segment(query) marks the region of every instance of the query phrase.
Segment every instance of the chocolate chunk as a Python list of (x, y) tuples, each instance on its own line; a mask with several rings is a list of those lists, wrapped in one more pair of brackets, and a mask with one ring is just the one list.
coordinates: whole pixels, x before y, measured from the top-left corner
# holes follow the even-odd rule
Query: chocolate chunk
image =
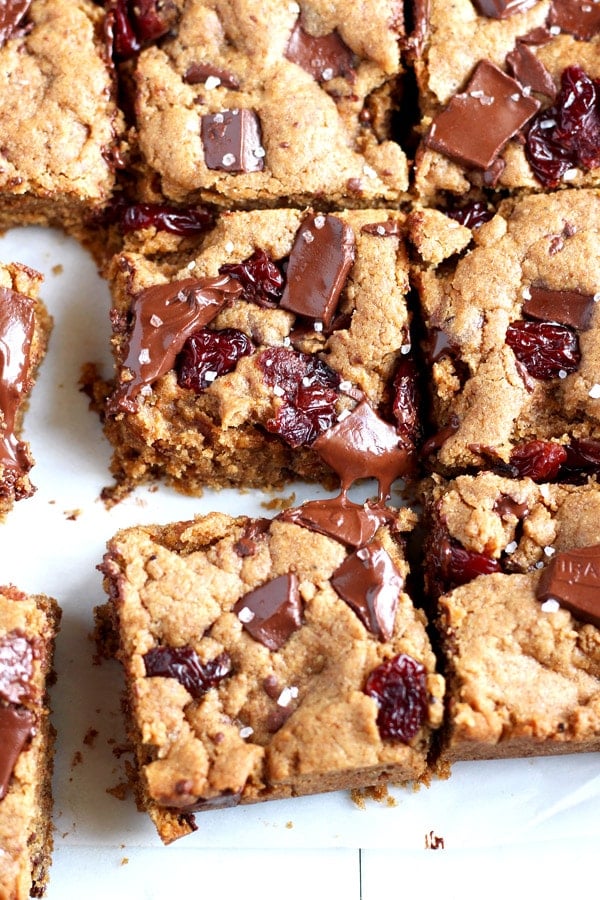
[(227, 70), (219, 68), (209, 63), (193, 62), (188, 67), (183, 78), (184, 82), (193, 85), (206, 82), (209, 78), (213, 79), (213, 86), (216, 87), (220, 85), (233, 90), (239, 90), (240, 84), (238, 77)]
[(600, 33), (600, 3), (596, 0), (553, 0), (548, 20), (551, 27), (558, 27), (562, 31), (570, 34), (581, 40), (588, 41)]
[[(209, 798), (197, 798), (190, 803), (186, 803), (182, 808), (188, 813), (211, 810), (230, 808), (237, 806), (241, 800), (242, 791), (225, 790), (219, 795)], [(171, 801), (169, 805), (180, 807), (180, 803)], [(185, 791), (182, 790), (182, 800), (186, 797)], [(190, 783), (189, 788), (192, 788)]]
[(493, 509), (502, 519), (513, 517), (519, 520), (524, 519), (529, 513), (529, 506), (524, 502), (520, 503), (507, 494), (501, 494), (499, 498), (495, 501)]
[(34, 332), (34, 307), (31, 300), (25, 296), (2, 286), (0, 290), (0, 411), (2, 415), (2, 423), (0, 427), (0, 465), (18, 470), (22, 473), (27, 472), (31, 467), (25, 445), (17, 439), (15, 432), (18, 411), (24, 394), (28, 386), (31, 344)]
[(389, 640), (393, 633), (396, 612), (399, 596), (403, 588), (404, 581), (386, 550), (379, 544), (375, 542), (359, 550), (347, 558), (334, 573), (331, 580), (331, 585), (338, 594), (353, 610), (369, 631), (381, 640)]
[(557, 89), (551, 74), (545, 66), (528, 47), (528, 46), (517, 39), (516, 48), (505, 57), (508, 68), (511, 73), (523, 87), (529, 88), (533, 91), (554, 99)]
[(31, 681), (33, 669), (34, 652), (31, 641), (18, 631), (14, 630), (0, 637), (0, 698), (12, 703), (17, 703), (31, 696)]
[(549, 43), (552, 39), (552, 35), (545, 26), (540, 26), (533, 29), (529, 32), (523, 35), (521, 35), (516, 39), (521, 43), (536, 46), (541, 46)]
[(389, 497), (393, 481), (404, 474), (409, 467), (409, 453), (399, 446), (398, 434), (394, 426), (383, 421), (366, 400), (358, 404), (351, 413), (318, 437), (312, 445), (321, 458), (339, 475), (343, 493), (359, 478), (375, 478), (379, 484), (379, 500)]
[(327, 82), (336, 77), (343, 77), (350, 81), (354, 81), (357, 62), (356, 56), (344, 42), (336, 30), (324, 36), (313, 36), (305, 31), (298, 20), (291, 33), (285, 53), (287, 59), (301, 67), (320, 83)]
[(146, 677), (155, 677), (174, 678), (189, 692), (194, 699), (199, 699), (210, 689), (218, 686), (221, 680), (232, 673), (232, 662), (227, 653), (223, 652), (212, 659), (205, 662), (201, 661), (193, 647), (186, 646), (180, 647), (171, 647), (167, 645), (160, 645), (147, 651), (143, 657)]
[(443, 329), (433, 327), (430, 330), (427, 345), (427, 354), (429, 363), (434, 364), (444, 357), (450, 356), (451, 357), (456, 353), (457, 349), (456, 345)]
[(287, 280), (280, 303), (281, 308), (321, 321), (328, 326), (335, 312), (340, 295), (355, 257), (355, 240), (353, 230), (337, 216), (322, 214), (311, 214), (303, 219), (291, 250), (287, 272)]
[(241, 558), (252, 556), (257, 552), (260, 540), (269, 530), (271, 520), (267, 518), (260, 518), (258, 519), (252, 519), (245, 528), (238, 541), (235, 542), (233, 549)]
[(0, 801), (6, 795), (15, 764), (23, 748), (35, 732), (34, 725), (35, 720), (33, 715), (30, 711), (0, 706)]
[(540, 107), (540, 102), (536, 99), (525, 95), (520, 84), (493, 64), (485, 60), (478, 64), (464, 92), (455, 95), (444, 110), (435, 118), (426, 140), (427, 145), (459, 163), (485, 170), (490, 168), (505, 145), (533, 116)]
[(132, 307), (134, 320), (122, 368), (128, 373), (118, 386), (108, 402), (107, 411), (110, 416), (122, 411), (134, 412), (136, 408), (134, 401), (137, 396), (173, 367), (177, 355), (183, 347), (188, 337), (214, 319), (228, 300), (232, 300), (242, 292), (242, 287), (238, 281), (228, 276), (219, 276), (200, 279), (190, 279), (149, 287), (135, 297)]
[(412, 12), (412, 28), (406, 41), (406, 47), (410, 55), (418, 59), (421, 57), (428, 37), (429, 31), (430, 5), (429, 0), (413, 0), (413, 3), (407, 5), (409, 12)]
[(498, 19), (503, 19), (525, 10), (534, 5), (537, 0), (473, 0), (474, 5), (481, 15), (491, 18)]
[(245, 628), (252, 637), (271, 650), (279, 650), (294, 631), (301, 627), (302, 615), (301, 600), (298, 589), (298, 578), (293, 572), (275, 578), (258, 588), (248, 593), (238, 600), (233, 609)]
[(2, 46), (19, 31), (19, 27), (31, 4), (31, 0), (5, 0), (0, 5), (0, 47)]
[(338, 540), (348, 546), (358, 548), (365, 546), (372, 540), (380, 525), (394, 518), (388, 509), (382, 506), (359, 505), (352, 502), (343, 494), (337, 497), (321, 501), (310, 501), (297, 508), (285, 511), (280, 517), (283, 521), (289, 521)]
[(523, 311), (526, 315), (542, 321), (553, 322), (569, 326), (581, 331), (585, 330), (589, 327), (594, 306), (594, 297), (576, 291), (558, 290), (552, 290), (540, 287), (530, 287), (530, 296), (523, 305)]
[(366, 224), (361, 227), (361, 232), (376, 236), (384, 237), (391, 236), (396, 236), (400, 234), (400, 230), (399, 223), (395, 220), (386, 220), (378, 223), (370, 223)]
[(250, 109), (234, 109), (201, 116), (201, 134), (206, 166), (210, 169), (238, 173), (263, 171), (265, 151), (261, 143), (260, 121), (256, 113)]
[(561, 606), (569, 610), (576, 619), (600, 627), (600, 544), (589, 547), (579, 548), (557, 553), (543, 571), (536, 592), (537, 599), (543, 602), (549, 599), (556, 599)]

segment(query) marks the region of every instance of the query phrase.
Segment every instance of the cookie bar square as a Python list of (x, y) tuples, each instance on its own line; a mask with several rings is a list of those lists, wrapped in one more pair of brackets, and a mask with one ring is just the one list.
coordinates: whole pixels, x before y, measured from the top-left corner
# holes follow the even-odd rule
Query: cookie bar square
[(80, 233), (85, 216), (107, 204), (112, 192), (123, 124), (114, 98), (113, 69), (109, 63), (103, 33), (104, 13), (98, 5), (86, 0), (33, 0), (8, 4), (3, 17), (0, 38), (0, 69), (2, 76), (0, 91), (0, 228), (29, 224), (59, 225)]
[(314, 503), (271, 520), (213, 514), (170, 526), (132, 528), (118, 533), (109, 543), (102, 567), (109, 603), (98, 611), (99, 622), (116, 636), (116, 654), (124, 666), (130, 735), (137, 756), (137, 804), (149, 813), (165, 843), (194, 830), (195, 811), (387, 782), (400, 783), (425, 777), (431, 733), (441, 723), (443, 680), (435, 671), (435, 661), (426, 632), (424, 614), (413, 606), (404, 588), (408, 568), (403, 553), (401, 533), (412, 528), (412, 514), (337, 501), (331, 505)]
[(600, 577), (600, 489), (594, 479), (584, 485), (536, 484), (529, 479), (512, 480), (487, 473), (460, 477), (448, 484), (437, 482), (429, 496), (429, 545), (425, 558), (430, 595), (439, 594), (437, 625), (444, 654), (447, 683), (447, 725), (442, 744), (446, 761), (594, 751), (600, 749), (600, 610), (598, 584)]
[[(117, 376), (110, 386), (85, 375), (105, 415), (105, 431), (114, 449), (112, 470), (123, 491), (160, 474), (183, 493), (199, 493), (204, 486), (272, 487), (294, 476), (332, 483), (339, 468), (326, 446), (330, 437), (345, 437), (378, 434), (370, 453), (392, 451), (384, 482), (406, 473), (414, 460), (414, 441), (417, 425), (414, 365), (411, 354), (410, 317), (407, 309), (408, 259), (403, 233), (404, 215), (396, 211), (348, 211), (329, 214), (285, 209), (224, 214), (193, 254), (146, 257), (143, 253), (125, 251), (115, 257), (110, 269), (114, 301), (112, 315)], [(364, 445), (352, 465), (353, 478), (379, 475), (361, 470)]]
[(16, 900), (42, 896), (45, 890), (53, 845), (51, 780), (53, 767), (54, 731), (49, 718), (47, 684), (52, 672), (54, 644), (60, 621), (60, 609), (55, 601), (43, 595), (26, 595), (12, 586), (0, 587), (0, 886), (3, 897)]
[(432, 202), (443, 192), (461, 195), (478, 188), (545, 190), (566, 186), (598, 186), (600, 182), (600, 156), (596, 136), (600, 85), (600, 19), (596, 5), (577, 0), (562, 0), (522, 2), (459, 0), (450, 7), (439, 0), (430, 0), (428, 20), (421, 23), (422, 40), (415, 64), (420, 90), (422, 142), (416, 160), (416, 188), (422, 199)]
[(398, 142), (393, 139), (391, 117), (393, 102), (398, 103), (398, 79), (401, 72), (399, 43), (404, 31), (400, 4), (368, 0), (360, 8), (338, 2), (242, 2), (234, 4), (175, 0), (162, 5), (157, 16), (165, 25), (158, 41), (147, 41), (135, 60), (132, 104), (135, 109), (135, 139), (142, 200), (162, 198), (184, 205), (210, 200), (224, 207), (289, 203), (304, 205), (372, 206), (376, 201), (398, 202), (408, 189), (408, 161)]
[(438, 268), (429, 267), (416, 274), (427, 331), (425, 350), (429, 359), (434, 436), (424, 450), (436, 471), (452, 475), (471, 467), (484, 467), (545, 482), (597, 471), (600, 458), (599, 307), (600, 270), (596, 248), (600, 223), (600, 194), (591, 190), (571, 190), (507, 201), (500, 206), (497, 216), (474, 231), (474, 247), (469, 253)]
[(0, 518), (5, 516), (16, 501), (31, 496), (35, 489), (30, 481), (29, 473), (34, 463), (29, 444), (21, 438), (23, 419), (29, 396), (34, 384), (38, 368), (44, 357), (52, 325), (52, 321), (38, 295), (43, 276), (25, 265), (0, 263)]

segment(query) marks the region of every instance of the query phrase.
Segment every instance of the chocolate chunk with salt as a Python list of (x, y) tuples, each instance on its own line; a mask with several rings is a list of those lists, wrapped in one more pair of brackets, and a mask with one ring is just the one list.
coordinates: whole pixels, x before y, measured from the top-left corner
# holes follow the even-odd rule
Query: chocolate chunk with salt
[(35, 720), (33, 714), (28, 710), (0, 706), (0, 801), (4, 798), (7, 792), (15, 764), (21, 752), (29, 740), (35, 733), (34, 726)]
[(310, 501), (294, 509), (287, 510), (281, 514), (280, 518), (285, 521), (289, 521), (338, 540), (348, 546), (355, 548), (363, 547), (372, 540), (381, 524), (392, 520), (393, 516), (385, 507), (354, 504), (343, 494), (337, 497), (319, 501)]
[(489, 18), (499, 19), (503, 19), (524, 11), (534, 5), (537, 0), (473, 0), (474, 5), (480, 14)]
[(350, 556), (340, 565), (331, 578), (331, 584), (335, 591), (353, 610), (369, 631), (381, 640), (389, 640), (393, 633), (396, 612), (399, 596), (403, 588), (404, 581), (386, 550), (379, 543), (371, 543)]
[(378, 223), (370, 223), (366, 224), (361, 227), (361, 232), (380, 237), (396, 236), (400, 234), (400, 228), (399, 223), (395, 220), (386, 220)]
[(122, 367), (125, 375), (108, 402), (107, 414), (114, 415), (121, 411), (135, 412), (136, 407), (134, 402), (137, 396), (173, 367), (176, 357), (191, 334), (208, 324), (220, 311), (228, 300), (232, 300), (244, 290), (238, 280), (225, 275), (200, 279), (184, 279), (180, 281), (148, 287), (135, 297), (132, 307), (134, 321)]
[(543, 602), (553, 598), (563, 607), (570, 611), (577, 620), (600, 627), (600, 545), (596, 544), (590, 547), (579, 548), (557, 553), (542, 572), (536, 593), (537, 599)]
[(523, 305), (523, 312), (530, 317), (543, 321), (552, 322), (570, 326), (580, 331), (586, 330), (589, 326), (595, 304), (593, 295), (584, 294), (576, 291), (558, 290), (552, 290), (540, 287), (530, 287), (530, 296)]
[(327, 328), (336, 310), (340, 295), (355, 257), (355, 238), (352, 229), (337, 216), (322, 214), (312, 214), (304, 218), (296, 235), (290, 256), (286, 275), (287, 279), (280, 303), (281, 308), (321, 321)]
[(18, 30), (31, 4), (31, 0), (5, 0), (0, 5), (0, 47), (4, 45)]
[(318, 437), (311, 446), (319, 455), (339, 476), (344, 494), (356, 479), (374, 478), (379, 482), (379, 500), (389, 497), (393, 481), (404, 474), (410, 468), (409, 453), (399, 446), (398, 434), (394, 426), (384, 421), (373, 409), (367, 401), (363, 399), (352, 412)]
[(486, 170), (490, 168), (508, 141), (520, 131), (539, 109), (540, 103), (537, 99), (524, 95), (522, 85), (485, 59), (478, 64), (464, 92), (454, 95), (444, 110), (435, 118), (425, 142), (428, 146), (454, 160), (467, 166)]
[(548, 21), (551, 27), (558, 27), (562, 31), (574, 36), (580, 40), (588, 41), (600, 33), (600, 3), (596, 0), (553, 0), (550, 10)]
[(217, 113), (202, 115), (201, 120), (201, 137), (204, 149), (205, 164), (209, 169), (237, 173), (249, 173), (263, 170), (265, 152), (261, 142), (260, 120), (252, 109), (229, 109)]
[(327, 82), (339, 76), (354, 81), (357, 59), (355, 55), (342, 39), (337, 31), (321, 36), (314, 36), (305, 31), (298, 19), (291, 33), (285, 53), (286, 59), (298, 65), (320, 83)]
[(18, 631), (12, 631), (0, 637), (0, 698), (11, 703), (20, 703), (23, 699), (31, 696), (31, 682), (33, 670), (34, 651), (30, 640)]
[(293, 572), (275, 578), (240, 598), (234, 606), (233, 611), (241, 621), (245, 630), (255, 639), (271, 650), (279, 650), (285, 643), (293, 632), (301, 626), (302, 618), (302, 607), (298, 587), (298, 578)]
[(24, 444), (17, 439), (15, 432), (18, 411), (28, 384), (31, 344), (34, 332), (34, 307), (32, 301), (27, 297), (3, 286), (0, 290), (0, 411), (2, 415), (2, 421), (0, 425), (0, 465), (26, 472), (30, 469), (31, 465)]
[(529, 48), (526, 44), (518, 40), (514, 48), (506, 57), (506, 62), (510, 72), (520, 84), (524, 87), (553, 99), (558, 91), (551, 74), (542, 62)]
[(215, 66), (209, 63), (193, 62), (188, 66), (183, 79), (185, 83), (194, 85), (202, 83), (205, 84), (209, 78), (213, 80), (213, 86), (216, 87), (220, 85), (233, 90), (239, 90), (240, 84), (238, 77), (229, 71)]

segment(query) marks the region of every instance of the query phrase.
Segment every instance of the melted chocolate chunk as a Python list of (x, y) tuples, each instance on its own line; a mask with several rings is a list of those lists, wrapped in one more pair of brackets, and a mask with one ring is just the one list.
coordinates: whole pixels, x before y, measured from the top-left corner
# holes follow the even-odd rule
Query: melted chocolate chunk
[(537, 0), (473, 0), (475, 6), (480, 14), (489, 18), (500, 19), (508, 18), (516, 13), (520, 13), (533, 5)]
[(213, 81), (215, 87), (221, 85), (229, 89), (236, 90), (240, 89), (240, 83), (238, 77), (234, 74), (224, 69), (219, 68), (209, 63), (192, 62), (188, 67), (184, 76), (183, 80), (187, 83), (192, 85), (206, 82), (208, 78), (218, 79), (218, 83)]
[(514, 516), (518, 520), (524, 519), (529, 513), (529, 508), (525, 502), (520, 503), (507, 494), (501, 494), (499, 498), (495, 501), (493, 509), (503, 520)]
[(370, 542), (381, 525), (394, 519), (392, 513), (383, 506), (358, 505), (352, 502), (342, 493), (337, 497), (321, 501), (310, 501), (297, 508), (288, 510), (281, 514), (280, 518), (294, 523), (324, 535), (335, 538), (345, 545), (355, 548), (363, 547)]
[(242, 791), (225, 790), (224, 792), (217, 796), (209, 798), (197, 798), (194, 802), (187, 804), (183, 807), (187, 813), (236, 807), (241, 802)]
[(389, 555), (379, 543), (372, 543), (349, 556), (332, 575), (331, 585), (338, 594), (353, 610), (367, 629), (381, 640), (389, 640), (393, 633), (396, 612), (399, 596), (403, 588), (404, 580), (398, 571)]
[(333, 215), (311, 214), (302, 221), (291, 251), (287, 272), (287, 280), (280, 304), (281, 308), (321, 321), (328, 327), (335, 312), (340, 295), (355, 257), (355, 240), (353, 230), (339, 218)]
[(5, 0), (0, 5), (0, 47), (4, 45), (9, 39), (19, 32), (23, 20), (31, 4), (31, 0)]
[(0, 426), (0, 465), (17, 470), (22, 473), (27, 472), (31, 467), (25, 445), (17, 439), (15, 432), (17, 413), (27, 387), (30, 359), (31, 344), (34, 332), (34, 308), (30, 298), (2, 286), (0, 290), (0, 410), (3, 420)]
[(234, 109), (201, 116), (201, 137), (203, 145), (206, 166), (212, 170), (220, 170), (233, 173), (245, 173), (263, 171), (265, 151), (261, 143), (260, 119), (252, 109)]
[(395, 220), (390, 219), (377, 223), (370, 223), (366, 224), (361, 227), (361, 232), (380, 237), (396, 236), (401, 233), (399, 223)]
[(425, 142), (429, 147), (464, 165), (485, 170), (490, 168), (508, 141), (517, 134), (539, 109), (540, 103), (536, 98), (525, 96), (521, 85), (485, 59), (478, 64), (464, 92), (454, 95), (444, 110), (435, 118)]
[(33, 670), (34, 651), (30, 640), (18, 631), (14, 630), (6, 634), (0, 638), (0, 698), (11, 703), (17, 703), (31, 696), (31, 681)]
[(580, 331), (586, 330), (589, 326), (594, 306), (594, 300), (593, 295), (588, 295), (575, 291), (552, 290), (540, 287), (530, 287), (531, 296), (523, 305), (523, 312), (530, 317), (547, 322), (553, 322), (572, 327)]
[(238, 600), (233, 609), (245, 628), (252, 637), (271, 650), (279, 650), (285, 643), (293, 632), (300, 628), (302, 621), (302, 606), (298, 588), (298, 578), (293, 572), (275, 578), (258, 588), (248, 593)]
[(549, 599), (556, 599), (561, 606), (569, 610), (576, 619), (600, 627), (600, 544), (557, 553), (543, 571), (537, 589), (537, 599), (543, 602)]
[(319, 83), (327, 82), (336, 77), (343, 77), (350, 81), (354, 81), (357, 58), (336, 31), (323, 36), (313, 36), (304, 30), (298, 20), (291, 33), (285, 53), (287, 59), (298, 65), (312, 76)]
[(176, 679), (190, 694), (195, 699), (199, 699), (211, 688), (216, 687), (221, 680), (232, 673), (232, 663), (228, 655), (224, 652), (204, 664), (199, 658), (195, 650), (191, 647), (171, 647), (166, 644), (149, 649), (143, 658), (147, 677), (163, 677)]
[(562, 31), (570, 34), (581, 40), (588, 41), (600, 33), (600, 4), (595, 0), (553, 0), (550, 11), (549, 18), (550, 26), (559, 27)]
[(319, 455), (339, 476), (343, 492), (347, 491), (354, 481), (363, 478), (375, 478), (379, 485), (379, 499), (383, 500), (389, 497), (393, 481), (404, 474), (409, 468), (409, 453), (399, 446), (399, 439), (395, 427), (381, 419), (365, 399), (347, 416), (317, 438), (312, 445)]
[(517, 40), (515, 49), (506, 56), (506, 62), (510, 72), (521, 85), (552, 99), (556, 96), (557, 88), (549, 71), (524, 42)]
[(35, 719), (31, 711), (0, 706), (0, 801), (6, 795), (15, 764), (21, 752), (29, 740), (35, 733), (34, 725)]
[(174, 366), (176, 358), (191, 334), (208, 324), (220, 311), (228, 300), (232, 300), (241, 293), (242, 288), (238, 281), (226, 275), (212, 278), (190, 279), (150, 287), (139, 293), (132, 304), (134, 320), (122, 368), (129, 373), (129, 380), (122, 380), (108, 402), (107, 411), (110, 416), (122, 411), (135, 412), (135, 398)]

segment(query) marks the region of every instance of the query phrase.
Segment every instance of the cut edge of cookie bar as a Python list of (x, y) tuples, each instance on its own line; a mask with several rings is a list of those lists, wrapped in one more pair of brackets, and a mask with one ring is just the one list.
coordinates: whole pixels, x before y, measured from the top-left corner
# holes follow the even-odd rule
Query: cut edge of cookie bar
[[(0, 883), (15, 900), (44, 896), (53, 849), (52, 794), (55, 730), (51, 722), (47, 688), (54, 678), (53, 662), (55, 641), (60, 625), (61, 611), (57, 601), (44, 595), (26, 595), (11, 585), (0, 588), (0, 625), (3, 648), (3, 673), (0, 708), (6, 743), (2, 745), (3, 767), (3, 795), (0, 801)], [(11, 664), (16, 672), (11, 680), (10, 671)]]
[[(101, 644), (124, 665), (126, 684), (124, 706), (138, 767), (135, 788), (138, 805), (150, 814), (165, 844), (195, 829), (194, 814), (202, 810), (382, 783), (400, 784), (429, 779), (428, 758), (432, 733), (441, 725), (443, 685), (426, 632), (424, 614), (414, 607), (403, 587), (408, 568), (403, 555), (401, 534), (413, 526), (413, 514), (373, 504), (358, 505), (339, 498), (288, 510), (273, 520), (213, 514), (170, 526), (126, 529), (109, 541), (102, 568), (108, 603), (96, 611)], [(391, 682), (405, 685), (409, 712), (399, 704), (394, 716), (382, 695)], [(153, 619), (161, 608), (161, 623)]]

